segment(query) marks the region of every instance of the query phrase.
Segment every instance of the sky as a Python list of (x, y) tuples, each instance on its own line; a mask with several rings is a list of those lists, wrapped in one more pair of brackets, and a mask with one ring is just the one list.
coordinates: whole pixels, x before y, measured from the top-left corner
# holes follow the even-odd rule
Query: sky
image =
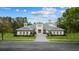
[(38, 22), (48, 22), (50, 19), (52, 22), (56, 22), (58, 18), (62, 16), (63, 12), (69, 7), (0, 7), (0, 16), (9, 16), (13, 18), (18, 17), (27, 17), (28, 21), (29, 22), (33, 22), (31, 23)]

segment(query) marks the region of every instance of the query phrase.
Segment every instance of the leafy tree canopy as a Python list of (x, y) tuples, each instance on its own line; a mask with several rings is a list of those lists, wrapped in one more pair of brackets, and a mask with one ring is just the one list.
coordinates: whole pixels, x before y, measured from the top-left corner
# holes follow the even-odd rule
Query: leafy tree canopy
[(68, 31), (66, 32), (79, 32), (79, 7), (71, 7), (73, 8), (68, 8), (62, 15), (60, 18), (59, 17), (57, 22), (59, 27), (61, 27), (65, 29), (66, 30)]

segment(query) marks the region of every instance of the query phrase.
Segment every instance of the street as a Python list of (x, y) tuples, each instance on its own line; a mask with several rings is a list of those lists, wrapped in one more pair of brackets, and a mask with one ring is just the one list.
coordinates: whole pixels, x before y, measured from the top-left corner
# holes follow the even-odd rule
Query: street
[(51, 42), (24, 42), (18, 41), (20, 42), (12, 41), (0, 41), (0, 51), (79, 51), (79, 43), (65, 43)]

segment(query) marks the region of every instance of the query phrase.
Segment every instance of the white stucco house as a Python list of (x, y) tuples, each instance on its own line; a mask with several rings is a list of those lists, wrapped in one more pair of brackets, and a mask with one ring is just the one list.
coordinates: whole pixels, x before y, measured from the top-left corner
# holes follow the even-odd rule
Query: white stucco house
[(57, 27), (56, 24), (52, 23), (48, 23), (50, 22), (46, 23), (36, 22), (38, 23), (34, 24), (28, 26), (27, 23), (24, 23), (24, 27), (16, 29), (17, 33), (17, 35), (29, 35), (42, 33), (41, 34), (56, 35), (64, 35), (64, 29)]

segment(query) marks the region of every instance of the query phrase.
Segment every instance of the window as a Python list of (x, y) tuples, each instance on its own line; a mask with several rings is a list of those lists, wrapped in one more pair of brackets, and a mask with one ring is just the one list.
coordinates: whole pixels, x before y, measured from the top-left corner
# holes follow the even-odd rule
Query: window
[(23, 35), (25, 35), (25, 32), (23, 30)]
[(57, 31), (55, 31), (55, 35), (57, 35)]
[(58, 35), (62, 34), (60, 33), (62, 32), (58, 31)]

